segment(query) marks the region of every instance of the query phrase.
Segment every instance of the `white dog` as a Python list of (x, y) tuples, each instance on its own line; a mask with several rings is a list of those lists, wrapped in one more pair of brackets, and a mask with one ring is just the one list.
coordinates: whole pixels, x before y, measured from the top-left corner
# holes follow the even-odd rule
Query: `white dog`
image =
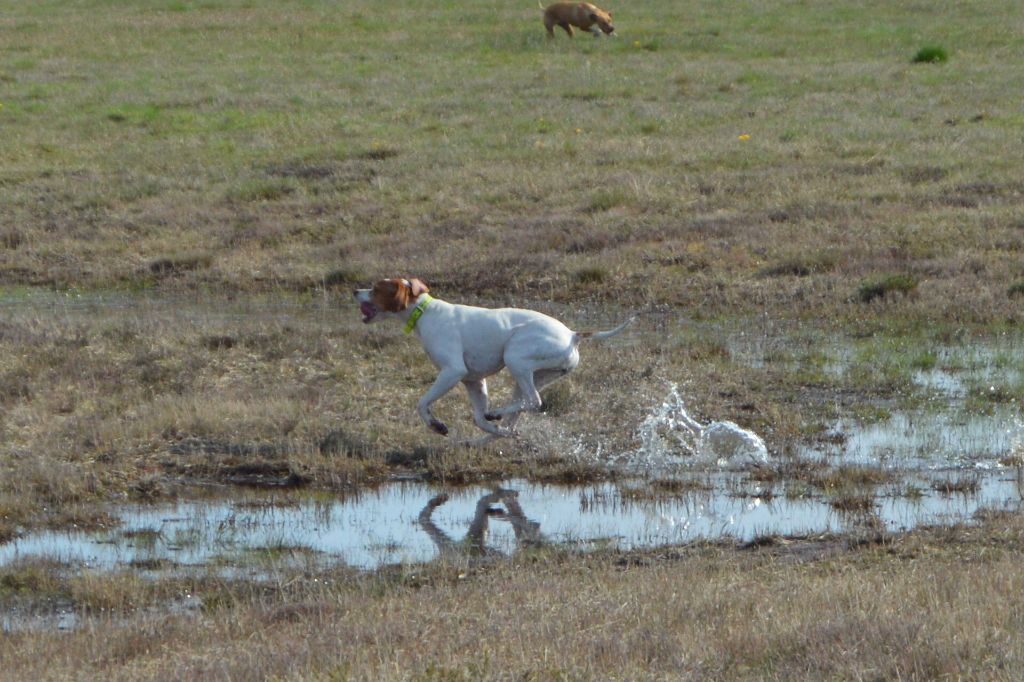
[[(633, 319), (607, 332), (574, 332), (555, 319), (535, 311), (513, 308), (491, 309), (453, 304), (431, 297), (425, 284), (417, 279), (385, 279), (375, 283), (372, 289), (358, 289), (354, 292), (366, 324), (380, 316), (395, 317), (405, 324), (405, 332), (418, 334), (428, 356), (441, 372), (418, 404), (418, 414), (427, 425), (439, 434), (447, 435), (448, 427), (431, 414), (431, 405), (462, 381), (468, 391), (476, 425), (488, 433), (490, 438), (513, 436), (515, 424), (522, 412), (538, 410), (542, 404), (539, 391), (570, 372), (579, 364), (578, 344), (584, 339), (605, 339), (620, 333)], [(510, 404), (497, 410), (489, 410), (486, 378), (498, 372), (506, 366), (516, 381), (516, 389)], [(504, 429), (492, 423), (504, 419)]]

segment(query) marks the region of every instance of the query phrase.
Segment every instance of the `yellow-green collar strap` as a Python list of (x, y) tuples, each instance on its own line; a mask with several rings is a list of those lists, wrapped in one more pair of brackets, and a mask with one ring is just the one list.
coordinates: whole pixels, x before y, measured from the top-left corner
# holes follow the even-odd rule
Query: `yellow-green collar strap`
[(418, 303), (414, 309), (405, 325), (404, 330), (405, 334), (411, 334), (416, 325), (417, 322), (429, 304), (434, 299), (428, 294), (422, 294)]

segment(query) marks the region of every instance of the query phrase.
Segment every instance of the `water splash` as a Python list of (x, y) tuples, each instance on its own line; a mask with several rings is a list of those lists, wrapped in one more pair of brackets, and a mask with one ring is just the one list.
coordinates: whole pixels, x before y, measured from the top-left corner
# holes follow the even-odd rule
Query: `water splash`
[(642, 443), (637, 453), (643, 461), (650, 463), (683, 459), (702, 463), (713, 462), (722, 467), (742, 465), (762, 465), (768, 463), (768, 452), (763, 440), (755, 433), (741, 427), (730, 421), (716, 421), (703, 425), (687, 413), (685, 403), (675, 384), (670, 384), (668, 395), (661, 405), (647, 416), (637, 430)]

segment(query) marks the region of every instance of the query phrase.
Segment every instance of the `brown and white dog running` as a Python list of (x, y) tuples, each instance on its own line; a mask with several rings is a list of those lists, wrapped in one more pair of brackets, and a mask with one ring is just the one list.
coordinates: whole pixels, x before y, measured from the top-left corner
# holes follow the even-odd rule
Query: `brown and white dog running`
[[(557, 320), (539, 312), (515, 308), (490, 309), (449, 303), (430, 296), (426, 285), (419, 279), (394, 278), (378, 281), (369, 289), (354, 290), (365, 324), (381, 318), (395, 318), (404, 324), (406, 332), (418, 336), (429, 358), (439, 370), (436, 380), (419, 402), (417, 411), (424, 423), (438, 434), (447, 435), (448, 427), (431, 413), (432, 404), (460, 383), (465, 386), (472, 404), (475, 424), (489, 435), (483, 442), (499, 437), (516, 436), (515, 425), (522, 412), (538, 410), (541, 406), (540, 390), (568, 374), (579, 364), (578, 346), (582, 340), (611, 338), (623, 331), (632, 318), (610, 331), (598, 332), (574, 332)], [(489, 406), (486, 379), (506, 367), (515, 379), (516, 387), (510, 404), (494, 410)]]
[(574, 34), (573, 26), (591, 33), (596, 37), (600, 37), (602, 31), (608, 35), (615, 35), (615, 29), (612, 20), (612, 14), (586, 2), (555, 2), (546, 8), (541, 6), (544, 12), (544, 24), (550, 38), (554, 38), (554, 26), (561, 26), (571, 38)]

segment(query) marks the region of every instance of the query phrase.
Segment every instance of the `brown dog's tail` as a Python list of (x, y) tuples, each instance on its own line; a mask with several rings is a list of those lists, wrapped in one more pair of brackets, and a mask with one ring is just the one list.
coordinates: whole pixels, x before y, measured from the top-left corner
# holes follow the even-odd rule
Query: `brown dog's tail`
[(594, 339), (605, 339), (613, 337), (620, 333), (635, 320), (635, 316), (629, 318), (623, 323), (611, 330), (596, 332), (574, 332), (574, 345), (583, 340)]

